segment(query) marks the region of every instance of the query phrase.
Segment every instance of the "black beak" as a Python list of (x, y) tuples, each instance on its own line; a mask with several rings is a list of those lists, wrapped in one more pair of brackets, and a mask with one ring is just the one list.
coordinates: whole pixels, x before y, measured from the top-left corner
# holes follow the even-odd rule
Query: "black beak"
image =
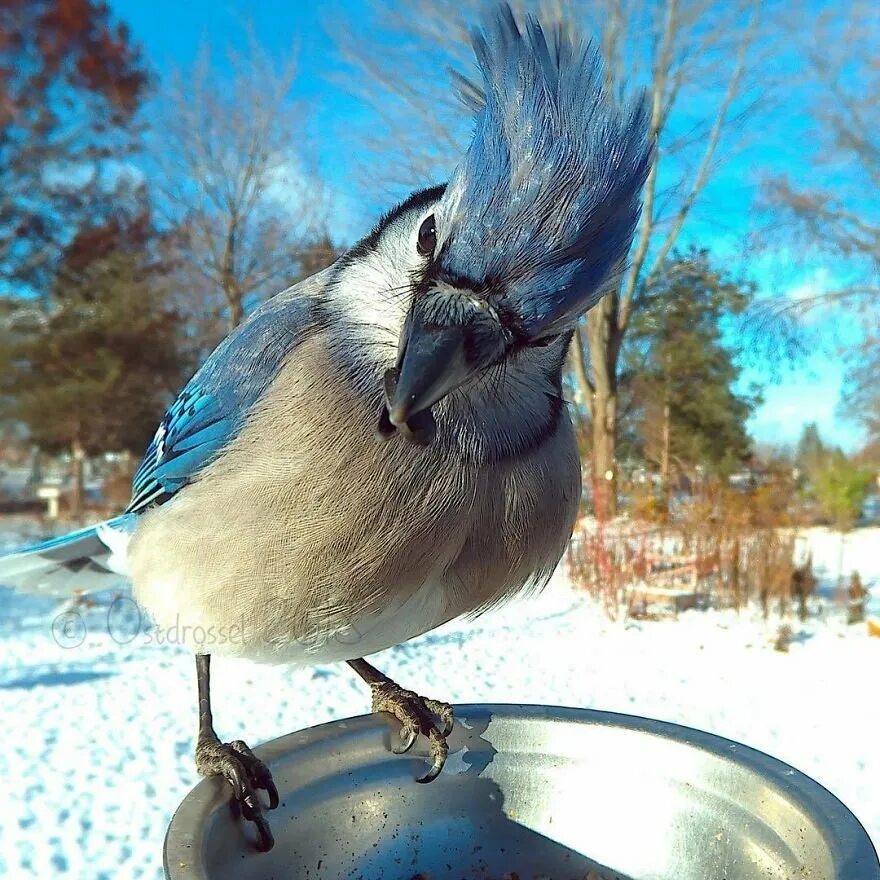
[(385, 374), (385, 405), (380, 415), (379, 434), (386, 439), (398, 431), (416, 445), (430, 445), (437, 428), (430, 408), (473, 374), (475, 368), (469, 364), (466, 355), (466, 327), (461, 324), (435, 324), (424, 321), (417, 305), (410, 314), (403, 332), (397, 366)]

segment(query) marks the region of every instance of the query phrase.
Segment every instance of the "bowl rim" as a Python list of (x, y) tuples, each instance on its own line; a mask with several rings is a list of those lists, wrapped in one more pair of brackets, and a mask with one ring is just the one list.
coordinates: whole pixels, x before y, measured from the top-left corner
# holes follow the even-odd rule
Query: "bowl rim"
[[(847, 880), (880, 880), (880, 861), (871, 838), (859, 820), (842, 801), (815, 779), (781, 760), (745, 744), (696, 728), (647, 717), (595, 709), (550, 705), (506, 703), (475, 703), (454, 705), (456, 722), (488, 722), (494, 719), (529, 722), (544, 721), (618, 728), (671, 740), (752, 770), (797, 802), (811, 818), (829, 845)], [(215, 777), (199, 781), (187, 794), (174, 812), (166, 833), (163, 848), (163, 865), (167, 880), (209, 880), (203, 869), (202, 850), (206, 843), (204, 833), (207, 817), (229, 799), (226, 780)], [(255, 753), (271, 767), (273, 761), (294, 751), (320, 743), (373, 730), (381, 737), (388, 732), (388, 720), (374, 713), (338, 719), (286, 734), (254, 747)]]

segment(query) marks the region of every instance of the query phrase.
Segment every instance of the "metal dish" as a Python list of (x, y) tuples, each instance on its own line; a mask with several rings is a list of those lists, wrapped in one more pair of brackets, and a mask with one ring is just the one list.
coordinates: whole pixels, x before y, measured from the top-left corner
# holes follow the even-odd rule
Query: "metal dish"
[(458, 707), (447, 766), (435, 783), (420, 786), (413, 780), (425, 769), (426, 753), (417, 746), (403, 758), (388, 751), (397, 723), (374, 715), (334, 722), (279, 738), (255, 750), (271, 766), (282, 802), (269, 816), (277, 844), (268, 855), (253, 851), (253, 829), (231, 814), (226, 783), (215, 779), (201, 782), (184, 800), (171, 822), (165, 844), (165, 867), (168, 880), (332, 880), (409, 880), (416, 876), (462, 880), (500, 878), (583, 880), (591, 871), (612, 880), (880, 880), (880, 863), (867, 833), (848, 809), (814, 780), (763, 753), (699, 731), (648, 719), (588, 710), (530, 706), (474, 705)]

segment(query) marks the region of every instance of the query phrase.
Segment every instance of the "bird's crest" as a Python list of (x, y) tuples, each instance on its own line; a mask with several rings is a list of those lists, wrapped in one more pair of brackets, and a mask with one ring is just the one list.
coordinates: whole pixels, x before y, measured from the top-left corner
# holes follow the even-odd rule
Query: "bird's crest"
[(460, 82), (466, 102), (479, 109), (472, 144), (453, 174), (438, 211), (439, 250), (444, 267), (455, 275), (498, 282), (518, 309), (525, 326), (535, 332), (552, 332), (594, 304), (608, 275), (626, 256), (640, 211), (640, 194), (651, 164), (653, 149), (648, 137), (649, 110), (643, 94), (623, 106), (607, 92), (599, 52), (568, 24), (544, 27), (530, 15), (521, 31), (508, 5), (502, 5), (472, 37), (483, 86)]

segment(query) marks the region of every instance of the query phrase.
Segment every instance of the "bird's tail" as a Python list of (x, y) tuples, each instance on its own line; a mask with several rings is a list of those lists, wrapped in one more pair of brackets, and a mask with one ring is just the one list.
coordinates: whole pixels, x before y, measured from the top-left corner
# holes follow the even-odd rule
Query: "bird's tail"
[(0, 558), (0, 585), (43, 595), (66, 597), (73, 594), (93, 592), (119, 585), (126, 577), (126, 549), (134, 529), (136, 515), (126, 514), (12, 553)]

